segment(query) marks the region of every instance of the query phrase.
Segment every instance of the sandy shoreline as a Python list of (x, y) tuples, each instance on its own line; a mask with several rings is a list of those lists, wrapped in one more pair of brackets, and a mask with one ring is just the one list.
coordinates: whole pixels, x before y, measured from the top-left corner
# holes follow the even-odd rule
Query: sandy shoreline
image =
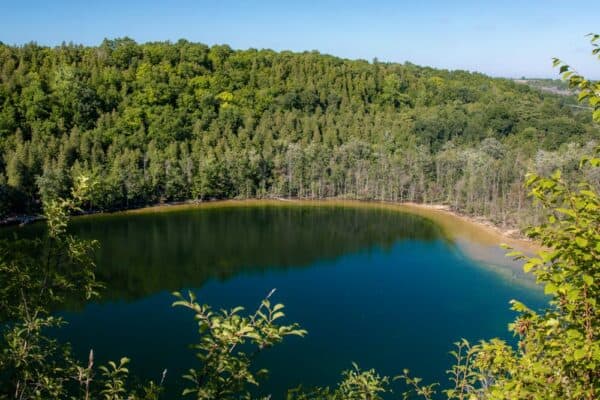
[(452, 210), (448, 206), (427, 204), (333, 199), (319, 199), (321, 200), (276, 198), (271, 199), (225, 200), (203, 202), (193, 201), (174, 204), (165, 204), (124, 211), (119, 213), (137, 214), (186, 210), (197, 208), (217, 208), (267, 206), (289, 207), (300, 206), (329, 207), (345, 207), (383, 209), (409, 213), (427, 218), (437, 224), (464, 255), (471, 260), (492, 269), (506, 278), (533, 281), (523, 274), (522, 263), (506, 256), (507, 250), (501, 248), (500, 244), (505, 244), (523, 253), (532, 255), (542, 249), (540, 245), (528, 239), (516, 236), (516, 231), (508, 229), (502, 229), (483, 219), (464, 215)]
[(413, 213), (435, 221), (451, 238), (467, 240), (481, 245), (497, 247), (501, 244), (506, 244), (518, 250), (533, 253), (542, 249), (540, 245), (522, 236), (517, 229), (503, 229), (482, 218), (469, 216), (455, 211), (444, 205), (412, 203), (399, 203), (380, 201), (346, 200), (342, 199), (301, 199), (273, 198), (269, 199), (219, 200), (213, 201), (191, 201), (163, 204), (115, 212), (120, 213), (135, 214), (153, 212), (162, 212), (198, 208), (210, 208), (271, 205), (288, 206), (298, 205), (311, 206), (337, 206), (381, 208)]
[(114, 215), (166, 212), (199, 208), (217, 208), (267, 206), (291, 207), (298, 206), (330, 207), (335, 206), (392, 210), (414, 214), (431, 220), (442, 228), (447, 237), (451, 240), (472, 260), (486, 264), (510, 268), (514, 272), (520, 272), (522, 263), (505, 257), (506, 250), (500, 248), (501, 243), (528, 254), (536, 253), (543, 248), (537, 243), (521, 236), (517, 229), (503, 229), (480, 217), (472, 217), (455, 211), (444, 205), (435, 204), (399, 203), (380, 201), (349, 200), (332, 198), (315, 200), (306, 199), (272, 198), (270, 199), (259, 199), (200, 201), (186, 201), (153, 205), (140, 208), (101, 213), (92, 213), (80, 215), (74, 218), (90, 218)]
[[(516, 229), (502, 228), (481, 217), (470, 216), (453, 210), (448, 206), (440, 204), (427, 204), (407, 202), (399, 203), (384, 201), (335, 199), (305, 199), (271, 198), (269, 199), (237, 199), (202, 201), (192, 200), (152, 205), (139, 208), (106, 212), (88, 213), (76, 216), (76, 218), (82, 218), (106, 215), (133, 214), (173, 211), (186, 209), (255, 206), (292, 206), (296, 205), (313, 206), (335, 206), (379, 208), (408, 212), (433, 220), (444, 229), (445, 233), (452, 239), (463, 239), (480, 245), (497, 247), (501, 244), (506, 244), (518, 250), (533, 253), (543, 249), (538, 243), (526, 238)], [(14, 225), (33, 222), (44, 218), (38, 216), (22, 216), (18, 218), (11, 218), (15, 221), (3, 221), (5, 225), (10, 222)]]
[(486, 241), (490, 240), (497, 243), (497, 240), (508, 245), (530, 251), (538, 251), (542, 249), (541, 245), (523, 235), (518, 229), (510, 228), (503, 228), (496, 225), (482, 217), (476, 217), (467, 215), (453, 210), (449, 207), (444, 205), (411, 203), (403, 203), (400, 205), (412, 208), (426, 210), (430, 213), (437, 213), (446, 215), (463, 223), (475, 226), (478, 231), (485, 232), (486, 238), (479, 238)]

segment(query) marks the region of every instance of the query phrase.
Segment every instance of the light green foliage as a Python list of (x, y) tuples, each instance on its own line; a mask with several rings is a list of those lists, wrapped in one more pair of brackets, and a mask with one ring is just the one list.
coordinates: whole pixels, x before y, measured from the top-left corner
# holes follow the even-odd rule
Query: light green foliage
[[(87, 298), (95, 296), (97, 287), (94, 277), (94, 266), (91, 255), (96, 243), (75, 238), (66, 232), (70, 212), (77, 211), (76, 200), (52, 199), (45, 204), (45, 217), (48, 229), (46, 237), (32, 240), (0, 240), (0, 276), (3, 283), (0, 298), (0, 315), (6, 318), (29, 318), (33, 320), (40, 315), (46, 315), (48, 308), (63, 301), (65, 296), (71, 293), (81, 293)], [(87, 179), (81, 178), (73, 191), (73, 199), (81, 199), (87, 189)]]
[[(271, 305), (270, 297), (274, 294), (274, 289), (262, 302), (253, 315), (242, 316), (243, 308), (237, 307), (229, 311), (213, 312), (210, 306), (198, 304), (192, 292), (184, 299), (180, 293), (174, 293), (179, 299), (174, 305), (188, 308), (193, 311), (199, 328), (200, 342), (194, 346), (202, 366), (198, 369), (192, 369), (183, 377), (193, 385), (184, 390), (183, 395), (193, 394), (196, 399), (234, 399), (251, 397), (248, 386), (258, 386), (260, 378), (266, 375), (267, 370), (251, 371), (251, 362), (258, 353), (282, 341), (285, 336), (304, 336), (307, 332), (299, 328), (297, 324), (279, 326), (277, 321), (284, 317), (282, 304)], [(248, 350), (247, 342), (252, 345), (252, 350)]]
[[(50, 315), (51, 309), (70, 295), (77, 295), (89, 298), (96, 294), (97, 285), (95, 281), (91, 256), (95, 243), (78, 239), (66, 234), (68, 215), (76, 206), (74, 200), (53, 199), (46, 203), (45, 213), (48, 229), (46, 238), (29, 240), (24, 239), (0, 240), (0, 280), (2, 284), (0, 291), (0, 320), (3, 324), (2, 351), (0, 355), (0, 369), (7, 377), (6, 384), (11, 387), (17, 398), (36, 398), (61, 397), (73, 363), (67, 349), (43, 335), (47, 328), (60, 326), (63, 320)], [(85, 193), (85, 182), (81, 179), (81, 185), (76, 186), (74, 191), (77, 195)], [(4, 382), (0, 387), (4, 391)]]
[(43, 206), (48, 233), (43, 238), (29, 239), (6, 239), (0, 240), (0, 340), (0, 399), (55, 399), (78, 398), (91, 399), (93, 393), (101, 394), (106, 399), (156, 399), (160, 388), (150, 382), (139, 397), (134, 391), (126, 391), (125, 382), (128, 372), (125, 366), (128, 360), (122, 359), (119, 365), (112, 363), (100, 367), (101, 375), (95, 374), (92, 351), (86, 368), (80, 365), (72, 356), (69, 347), (47, 336), (48, 328), (57, 328), (64, 324), (61, 318), (53, 316), (51, 312), (68, 297), (90, 298), (97, 295), (100, 286), (95, 279), (92, 253), (97, 243), (76, 238), (67, 233), (69, 214), (78, 210), (78, 204), (84, 200), (92, 185), (87, 177), (81, 177), (77, 180), (69, 199), (56, 198), (49, 199)]
[(317, 387), (310, 390), (305, 390), (301, 387), (288, 391), (287, 400), (381, 400), (383, 395), (391, 392), (389, 387), (390, 381), (389, 377), (381, 376), (373, 369), (365, 371), (360, 370), (357, 364), (353, 362), (351, 370), (342, 371), (342, 379), (338, 385), (333, 391), (330, 387), (321, 388)]
[(357, 365), (353, 362), (353, 368), (342, 373), (342, 380), (333, 394), (333, 399), (346, 400), (381, 400), (384, 393), (389, 392), (389, 378), (380, 376), (375, 370), (361, 371)]
[[(515, 352), (505, 344), (498, 341), (483, 344), (478, 356), (478, 367), (493, 372), (494, 381), (489, 390), (489, 398), (527, 398), (533, 396), (546, 399), (595, 399), (600, 395), (600, 309), (597, 302), (600, 298), (600, 197), (588, 183), (583, 182), (571, 189), (558, 172), (547, 178), (530, 175), (527, 182), (533, 197), (549, 212), (545, 223), (529, 230), (529, 236), (536, 239), (550, 250), (542, 251), (535, 257), (525, 257), (524, 271), (533, 273), (548, 295), (552, 297), (549, 309), (542, 313), (535, 312), (519, 302), (513, 300), (513, 308), (521, 316), (509, 327), (520, 339), (518, 348)], [(585, 158), (581, 167), (600, 168), (600, 157)]]
[(126, 393), (125, 384), (129, 371), (126, 366), (130, 360), (126, 358), (121, 358), (118, 365), (114, 361), (109, 361), (107, 366), (102, 366), (99, 368), (103, 377), (107, 379), (101, 392), (105, 400), (120, 400), (125, 399)]
[(444, 391), (448, 398), (453, 399), (466, 400), (474, 397), (479, 398), (484, 396), (485, 384), (482, 380), (482, 376), (474, 371), (472, 366), (475, 361), (480, 349), (479, 346), (472, 346), (467, 340), (463, 339), (462, 341), (455, 343), (456, 350), (449, 352), (454, 358), (456, 362), (447, 372), (452, 386), (453, 387)]
[[(528, 235), (547, 248), (535, 257), (519, 256), (525, 261), (524, 270), (535, 275), (538, 283), (544, 286), (545, 293), (551, 296), (550, 308), (542, 313), (537, 313), (518, 301), (513, 301), (513, 308), (521, 316), (509, 327), (520, 339), (516, 352), (500, 341), (484, 342), (478, 353), (477, 367), (489, 373), (493, 380), (487, 392), (488, 398), (597, 399), (600, 395), (600, 257), (600, 197), (594, 185), (582, 179), (576, 186), (571, 185), (563, 179), (559, 170), (548, 177), (529, 174), (526, 183), (533, 198), (547, 213), (546, 221), (528, 231)], [(570, 71), (569, 67), (562, 64), (561, 72), (570, 85), (580, 90), (579, 101), (587, 100), (594, 110), (594, 119), (599, 120), (599, 86)], [(599, 147), (593, 156), (583, 158), (580, 164), (581, 176), (596, 176), (600, 168)], [(598, 54), (598, 35), (592, 35), (593, 54)], [(556, 59), (555, 66), (562, 63)]]
[(403, 374), (396, 377), (397, 380), (401, 380), (410, 388), (402, 394), (404, 400), (406, 400), (414, 397), (418, 397), (422, 398), (426, 400), (430, 400), (437, 394), (435, 389), (438, 385), (437, 383), (426, 385), (421, 384), (422, 379), (417, 377), (413, 377), (409, 375), (409, 372), (406, 368), (403, 372)]
[[(564, 80), (568, 82), (569, 88), (575, 89), (579, 92), (578, 99), (581, 102), (586, 101), (592, 109), (593, 118), (596, 122), (600, 122), (600, 82), (596, 81), (592, 81), (585, 78), (559, 59), (555, 58), (553, 61), (554, 66), (560, 67), (560, 72)], [(590, 40), (593, 48), (592, 53), (595, 56), (600, 60), (600, 34), (589, 34)]]

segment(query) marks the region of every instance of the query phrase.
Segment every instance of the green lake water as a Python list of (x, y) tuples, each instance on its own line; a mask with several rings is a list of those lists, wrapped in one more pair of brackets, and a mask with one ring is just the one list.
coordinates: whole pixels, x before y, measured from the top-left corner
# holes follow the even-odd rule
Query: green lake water
[(72, 231), (81, 237), (97, 239), (100, 245), (97, 255), (97, 277), (107, 285), (101, 298), (89, 304), (71, 304), (59, 313), (70, 323), (55, 335), (71, 342), (77, 355), (86, 360), (89, 349), (93, 348), (98, 362), (125, 356), (132, 358), (131, 372), (143, 379), (159, 380), (163, 370), (167, 369), (167, 389), (174, 395), (181, 389), (181, 374), (198, 363), (189, 348), (198, 338), (192, 314), (186, 310), (171, 308), (173, 290), (193, 290), (201, 302), (225, 308), (241, 305), (252, 311), (271, 289), (277, 288), (274, 301), (286, 304), (287, 321), (300, 323), (309, 332), (306, 338), (290, 338), (281, 345), (260, 354), (257, 365), (270, 369), (270, 377), (261, 387), (261, 393), (272, 393), (275, 398), (282, 398), (286, 388), (302, 385), (331, 385), (339, 380), (340, 372), (356, 361), (362, 368), (375, 368), (382, 374), (398, 375), (405, 368), (429, 381), (445, 381), (445, 372), (452, 360), (448, 354), (454, 342), (463, 337), (473, 341), (499, 336), (511, 340), (506, 326), (515, 316), (509, 308), (509, 300), (516, 298), (533, 307), (543, 307), (544, 296), (528, 282), (469, 260), (435, 223), (421, 217), (392, 210), (344, 207), (272, 206), (250, 206), (226, 208), (200, 208), (159, 213), (121, 214), (78, 218), (73, 220)]

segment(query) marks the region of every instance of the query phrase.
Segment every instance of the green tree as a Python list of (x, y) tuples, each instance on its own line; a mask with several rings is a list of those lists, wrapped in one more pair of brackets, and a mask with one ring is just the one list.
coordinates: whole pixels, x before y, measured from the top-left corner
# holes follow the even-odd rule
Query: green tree
[[(210, 306), (198, 304), (192, 292), (188, 293), (188, 298), (184, 298), (179, 292), (174, 295), (180, 299), (173, 304), (194, 311), (200, 335), (200, 343), (193, 347), (198, 351), (197, 356), (201, 364), (200, 369), (192, 369), (183, 377), (192, 385), (184, 390), (183, 395), (193, 394), (195, 398), (210, 400), (250, 398), (249, 386), (258, 386), (260, 378), (269, 372), (263, 369), (255, 372), (251, 370), (251, 363), (259, 352), (280, 342), (288, 335), (304, 336), (307, 332), (299, 328), (297, 324), (277, 326), (276, 321), (284, 317), (282, 304), (272, 304), (270, 298), (276, 290), (272, 290), (254, 313), (248, 316), (242, 316), (243, 307), (237, 307), (229, 311), (213, 312)], [(253, 345), (250, 350), (247, 343)]]

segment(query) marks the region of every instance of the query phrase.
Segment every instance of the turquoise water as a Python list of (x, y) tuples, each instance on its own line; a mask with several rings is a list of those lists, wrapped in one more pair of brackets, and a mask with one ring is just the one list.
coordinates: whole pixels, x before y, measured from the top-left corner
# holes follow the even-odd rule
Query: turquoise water
[(508, 304), (510, 299), (517, 298), (534, 307), (542, 307), (544, 300), (542, 294), (517, 280), (508, 279), (467, 259), (434, 223), (420, 217), (388, 210), (329, 207), (244, 207), (217, 209), (199, 209), (174, 212), (87, 217), (74, 220), (73, 232), (83, 237), (98, 239), (101, 245), (97, 255), (98, 278), (107, 284), (102, 298), (90, 304), (70, 304), (60, 313), (70, 324), (56, 335), (72, 342), (76, 354), (84, 359), (92, 347), (99, 362), (126, 356), (132, 358), (131, 371), (142, 379), (159, 379), (164, 368), (168, 370), (166, 385), (171, 394), (181, 390), (181, 374), (197, 364), (189, 346), (197, 341), (196, 326), (189, 311), (171, 308), (173, 290), (193, 290), (201, 302), (224, 308), (242, 305), (251, 311), (271, 289), (276, 288), (275, 301), (285, 303), (288, 322), (298, 322), (310, 333), (304, 338), (292, 338), (260, 355), (257, 364), (270, 370), (270, 377), (261, 387), (261, 393), (273, 393), (274, 398), (282, 398), (286, 389), (299, 385), (331, 385), (339, 380), (340, 372), (356, 361), (362, 368), (376, 368), (380, 373), (394, 375), (406, 368), (427, 381), (444, 381), (452, 343), (463, 337), (473, 341), (498, 336), (511, 339), (506, 326), (515, 317)]

